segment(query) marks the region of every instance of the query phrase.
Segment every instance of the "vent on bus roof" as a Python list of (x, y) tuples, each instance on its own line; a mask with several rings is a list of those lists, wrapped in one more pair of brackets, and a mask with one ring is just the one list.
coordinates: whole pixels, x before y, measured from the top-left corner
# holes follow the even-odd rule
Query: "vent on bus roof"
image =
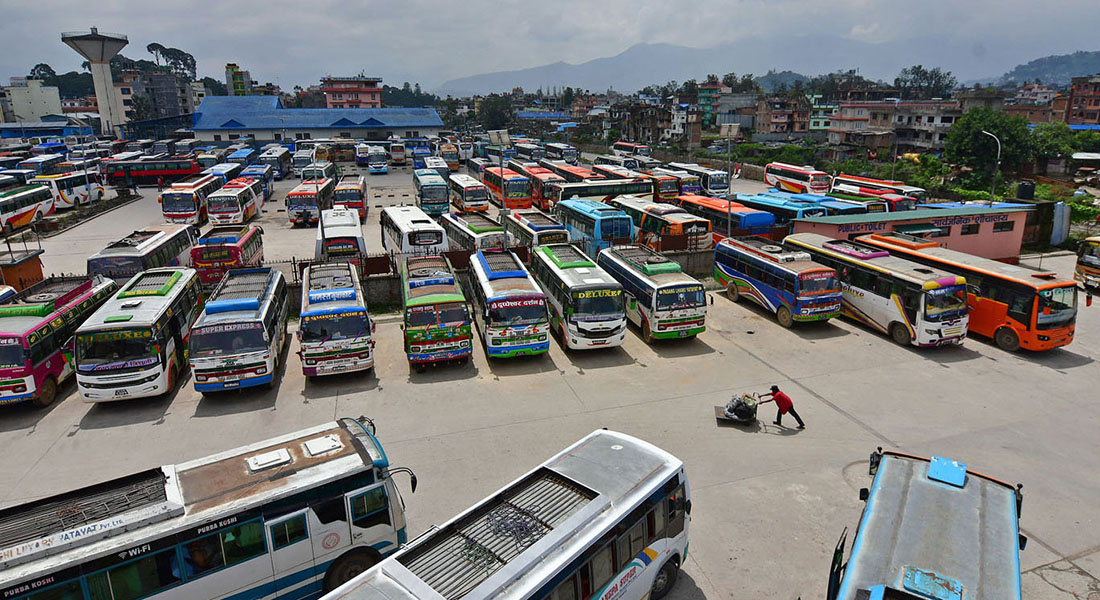
[(680, 264), (665, 257), (646, 247), (634, 246), (621, 246), (613, 249), (613, 252), (646, 274), (651, 275), (662, 273), (677, 273), (682, 271)]
[(255, 473), (275, 467), (291, 463), (292, 458), (289, 452), (286, 448), (281, 448), (273, 451), (253, 456), (245, 460), (250, 472)]
[(269, 285), (271, 271), (266, 268), (256, 270), (245, 270), (229, 271), (226, 277), (213, 294), (206, 306), (206, 313), (211, 314), (238, 311), (258, 310)]
[(824, 243), (823, 247), (851, 256), (862, 259), (880, 258), (890, 256), (887, 251), (856, 242), (843, 240), (832, 240)]

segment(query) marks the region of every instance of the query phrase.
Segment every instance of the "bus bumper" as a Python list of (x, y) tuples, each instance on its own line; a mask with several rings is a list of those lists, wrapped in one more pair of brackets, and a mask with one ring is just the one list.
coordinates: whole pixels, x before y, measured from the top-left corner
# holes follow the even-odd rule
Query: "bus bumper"
[(364, 358), (336, 358), (317, 362), (316, 366), (303, 366), (303, 374), (308, 377), (315, 376), (320, 376), (365, 370), (368, 370), (374, 366), (374, 359), (372, 354)]
[(1055, 332), (1047, 332), (1043, 334), (1037, 333), (1035, 343), (1025, 339), (1021, 339), (1021, 348), (1031, 351), (1045, 351), (1068, 345), (1074, 340), (1075, 327), (1067, 330), (1063, 330)]
[(656, 339), (672, 339), (692, 337), (696, 336), (704, 332), (706, 328), (704, 326), (674, 331), (651, 331), (651, 336)]
[(26, 393), (7, 395), (0, 395), (0, 405), (15, 404), (31, 400), (34, 396), (34, 392), (26, 392)]
[(935, 347), (949, 345), (961, 345), (965, 342), (966, 335), (965, 331), (963, 334), (923, 343), (918, 344), (919, 347)]
[(232, 381), (223, 381), (203, 383), (195, 383), (194, 387), (196, 391), (203, 392), (224, 391), (247, 388), (268, 384), (273, 381), (275, 373), (269, 373), (264, 375)]
[(545, 353), (549, 351), (549, 340), (540, 343), (518, 346), (511, 346), (501, 347), (487, 346), (488, 355), (493, 358), (510, 358), (522, 356), (531, 356)]
[(794, 315), (793, 318), (796, 322), (804, 322), (825, 321), (834, 318), (839, 317), (841, 314), (839, 307), (835, 311), (823, 312), (811, 314), (804, 314)]
[(579, 337), (567, 331), (565, 338), (566, 344), (569, 349), (582, 350), (592, 349), (611, 348), (621, 346), (625, 340), (627, 327), (626, 329), (625, 325), (620, 333), (604, 338), (585, 338)]
[(417, 354), (409, 353), (407, 355), (408, 362), (415, 364), (426, 364), (444, 362), (470, 357), (472, 354), (472, 346), (447, 351), (430, 353), (421, 353)]
[(155, 397), (170, 391), (167, 387), (167, 379), (163, 370), (161, 373), (144, 377), (137, 377), (131, 381), (118, 381), (118, 387), (106, 388), (92, 388), (77, 380), (77, 387), (80, 397), (87, 403), (93, 403), (123, 401), (138, 398)]

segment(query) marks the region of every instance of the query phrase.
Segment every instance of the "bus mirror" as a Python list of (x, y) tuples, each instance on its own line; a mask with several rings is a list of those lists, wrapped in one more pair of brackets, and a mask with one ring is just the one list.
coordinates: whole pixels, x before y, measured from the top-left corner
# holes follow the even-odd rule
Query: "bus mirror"
[(865, 502), (869, 499), (869, 488), (861, 488), (859, 491), (859, 500)]
[(258, 232), (262, 235), (264, 234), (264, 231), (262, 227), (258, 226), (257, 227)]
[(1093, 297), (1091, 293), (1086, 293), (1086, 305), (1087, 307), (1091, 307), (1093, 299)]
[(1027, 546), (1028, 540), (1027, 536), (1023, 534), (1019, 534), (1018, 542), (1019, 546), (1019, 550), (1021, 551), (1025, 550), (1026, 546)]
[[(410, 478), (411, 492), (414, 493), (416, 492), (418, 481), (416, 475), (410, 471)], [(1025, 540), (1026, 542), (1026, 537)]]
[(64, 344), (64, 349), (70, 352), (75, 351), (75, 336), (71, 336)]
[(1043, 314), (1046, 315), (1050, 315), (1051, 313), (1051, 309), (1049, 306), (1045, 306), (1044, 308), (1043, 306)]

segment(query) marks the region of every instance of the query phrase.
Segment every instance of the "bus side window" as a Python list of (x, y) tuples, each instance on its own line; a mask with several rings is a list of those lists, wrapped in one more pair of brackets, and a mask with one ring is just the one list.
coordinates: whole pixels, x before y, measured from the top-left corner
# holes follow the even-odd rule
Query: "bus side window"
[(351, 512), (352, 522), (356, 527), (367, 528), (377, 525), (391, 523), (384, 488), (378, 487), (351, 498)]
[(337, 521), (347, 521), (347, 514), (342, 497), (335, 497), (310, 504), (310, 508), (314, 513), (322, 524), (328, 524)]
[(144, 597), (162, 589), (178, 584), (181, 580), (175, 549), (173, 548), (144, 556), (138, 559), (86, 577), (90, 600), (131, 600)]

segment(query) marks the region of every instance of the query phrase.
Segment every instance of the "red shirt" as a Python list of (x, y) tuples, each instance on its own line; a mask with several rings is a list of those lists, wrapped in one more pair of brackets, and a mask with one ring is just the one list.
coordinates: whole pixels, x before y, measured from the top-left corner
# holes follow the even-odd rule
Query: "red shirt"
[(773, 394), (772, 398), (776, 404), (780, 412), (783, 414), (787, 413), (793, 406), (793, 402), (786, 394), (781, 391), (778, 391)]

